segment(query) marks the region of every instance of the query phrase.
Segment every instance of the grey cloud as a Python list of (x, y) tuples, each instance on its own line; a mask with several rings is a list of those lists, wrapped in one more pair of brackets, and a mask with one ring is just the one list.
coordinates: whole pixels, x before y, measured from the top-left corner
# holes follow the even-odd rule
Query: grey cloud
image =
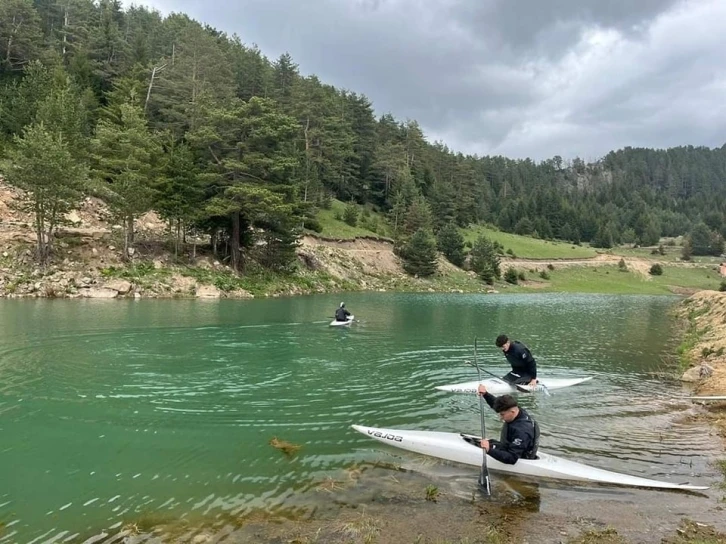
[(430, 140), (439, 139), (455, 150), (483, 155), (494, 154), (542, 159), (555, 155), (596, 158), (624, 145), (659, 146), (685, 144), (721, 146), (726, 135), (722, 124), (712, 115), (698, 115), (702, 111), (721, 111), (719, 95), (707, 87), (726, 73), (726, 61), (721, 59), (719, 40), (726, 30), (726, 11), (717, 0), (700, 0), (684, 5), (677, 0), (367, 0), (246, 0), (238, 2), (177, 0), (146, 0), (163, 11), (180, 11), (254, 44), (272, 59), (288, 50), (305, 74), (316, 73), (322, 81), (368, 95), (378, 114), (390, 112), (400, 119), (417, 119)]
[(576, 39), (582, 26), (594, 25), (621, 30), (626, 33), (640, 33), (641, 25), (671, 8), (679, 0), (515, 0), (486, 0), (477, 2), (461, 1), (453, 11), (454, 15), (472, 29), (489, 33), (503, 46), (518, 50), (534, 48), (541, 53), (551, 50), (562, 51)]

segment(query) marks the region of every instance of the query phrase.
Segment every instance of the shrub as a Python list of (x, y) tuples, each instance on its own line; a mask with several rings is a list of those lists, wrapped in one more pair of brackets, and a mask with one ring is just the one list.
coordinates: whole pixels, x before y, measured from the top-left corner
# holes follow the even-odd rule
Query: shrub
[(554, 269), (554, 266), (550, 263), (547, 265), (547, 269), (551, 271), (555, 270)]
[(328, 210), (332, 208), (332, 197), (329, 191), (324, 191), (321, 200), (320, 205), (321, 203), (322, 208)]
[(722, 280), (720, 285), (719, 287), (719, 291), (724, 292), (726, 292), (726, 280)]
[(357, 225), (358, 219), (358, 212), (357, 208), (354, 203), (349, 203), (345, 208), (343, 215), (343, 221), (347, 224), (354, 227)]
[(504, 276), (504, 280), (509, 283), (514, 285), (518, 284), (518, 275), (517, 271), (513, 268), (508, 268), (505, 273)]
[(548, 274), (546, 270), (542, 270), (539, 274), (540, 278), (545, 279), (543, 280), (548, 280), (550, 279), (550, 275)]
[(651, 267), (649, 271), (650, 274), (656, 276), (654, 275), (658, 275), (658, 276), (663, 274), (663, 269), (661, 265), (657, 263), (656, 263), (651, 266)]
[(623, 272), (627, 271), (627, 266), (623, 258), (621, 258), (618, 264), (618, 266), (619, 270)]

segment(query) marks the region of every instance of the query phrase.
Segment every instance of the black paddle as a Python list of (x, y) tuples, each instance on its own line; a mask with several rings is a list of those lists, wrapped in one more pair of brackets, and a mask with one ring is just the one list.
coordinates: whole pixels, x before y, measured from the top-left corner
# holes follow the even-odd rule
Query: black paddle
[[(483, 459), (479, 481), (479, 487), (487, 496), (491, 496), (491, 487), (489, 473), (487, 463), (487, 454), (486, 450), (482, 449), (483, 455)], [(484, 440), (486, 436), (485, 431), (485, 415), (484, 400), (482, 396), (477, 393), (479, 400), (481, 427), (481, 439)], [(474, 345), (474, 366), (476, 367), (478, 374), (479, 382), (481, 382), (481, 372), (477, 360), (477, 339), (475, 336)]]

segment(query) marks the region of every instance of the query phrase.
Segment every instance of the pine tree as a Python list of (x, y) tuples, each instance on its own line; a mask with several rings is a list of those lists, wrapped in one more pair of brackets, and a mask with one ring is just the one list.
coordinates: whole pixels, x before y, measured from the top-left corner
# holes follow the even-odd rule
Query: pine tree
[(453, 223), (448, 223), (438, 232), (437, 239), (438, 250), (454, 265), (460, 267), (463, 265), (465, 259), (464, 250), (464, 239), (457, 226)]
[(495, 279), (499, 279), (501, 275), (500, 260), (494, 243), (484, 236), (480, 236), (474, 243), (470, 252), (471, 263), (470, 261), (471, 270), (472, 268), (482, 280), (489, 284), (493, 283)]
[(45, 265), (52, 252), (54, 236), (58, 226), (64, 223), (64, 215), (76, 206), (81, 200), (87, 173), (85, 166), (74, 158), (62, 133), (49, 131), (42, 123), (31, 125), (24, 130), (22, 136), (15, 137), (15, 146), (9, 150), (7, 159), (2, 169), (9, 183), (24, 190), (24, 199), (21, 203), (20, 208), (34, 215), (34, 227), (37, 243), (37, 256), (40, 263)]
[[(241, 270), (244, 264), (242, 251), (246, 241), (250, 246), (252, 242), (245, 231), (249, 226), (258, 225), (262, 228), (272, 226), (281, 232), (287, 232), (304, 222), (306, 207), (295, 200), (295, 184), (289, 175), (299, 162), (292, 146), (297, 129), (295, 120), (281, 112), (273, 100), (254, 97), (246, 103), (237, 103), (233, 109), (216, 110), (211, 117), (210, 125), (196, 135), (195, 141), (200, 148), (206, 148), (215, 164), (205, 177), (216, 193), (207, 206), (208, 215), (228, 216), (231, 224), (229, 231), (232, 267), (236, 270)], [(281, 243), (295, 244), (296, 236), (277, 237)]]
[(33, 60), (37, 59), (42, 41), (41, 21), (33, 5), (32, 0), (0, 0), (0, 76), (3, 72), (20, 71)]
[(400, 251), (404, 269), (407, 273), (421, 277), (427, 277), (436, 273), (438, 267), (437, 258), (436, 242), (430, 231), (426, 229), (418, 229)]
[(154, 206), (161, 216), (173, 225), (175, 234), (175, 257), (177, 257), (184, 232), (197, 219), (201, 218), (200, 210), (203, 206), (203, 190), (192, 152), (187, 144), (170, 142), (168, 146), (168, 157), (155, 188)]
[(154, 195), (153, 187), (157, 177), (161, 152), (160, 144), (146, 125), (141, 108), (130, 101), (120, 105), (117, 113), (111, 113), (97, 124), (95, 139), (91, 140), (92, 170), (98, 192), (124, 226), (124, 255), (128, 255), (128, 250), (134, 239), (134, 225), (137, 218), (151, 208)]

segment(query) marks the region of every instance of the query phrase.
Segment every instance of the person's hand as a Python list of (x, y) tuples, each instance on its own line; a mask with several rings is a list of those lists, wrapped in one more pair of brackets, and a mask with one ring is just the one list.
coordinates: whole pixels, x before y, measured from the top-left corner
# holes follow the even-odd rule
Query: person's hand
[(479, 384), (478, 389), (478, 394), (483, 396), (484, 395), (487, 393), (487, 390), (485, 385), (483, 384)]
[(534, 378), (529, 382), (529, 385), (534, 387), (535, 386), (537, 385), (537, 380), (538, 379)]
[(485, 439), (482, 439), (480, 443), (481, 448), (488, 452), (490, 447), (490, 445), (489, 440)]

